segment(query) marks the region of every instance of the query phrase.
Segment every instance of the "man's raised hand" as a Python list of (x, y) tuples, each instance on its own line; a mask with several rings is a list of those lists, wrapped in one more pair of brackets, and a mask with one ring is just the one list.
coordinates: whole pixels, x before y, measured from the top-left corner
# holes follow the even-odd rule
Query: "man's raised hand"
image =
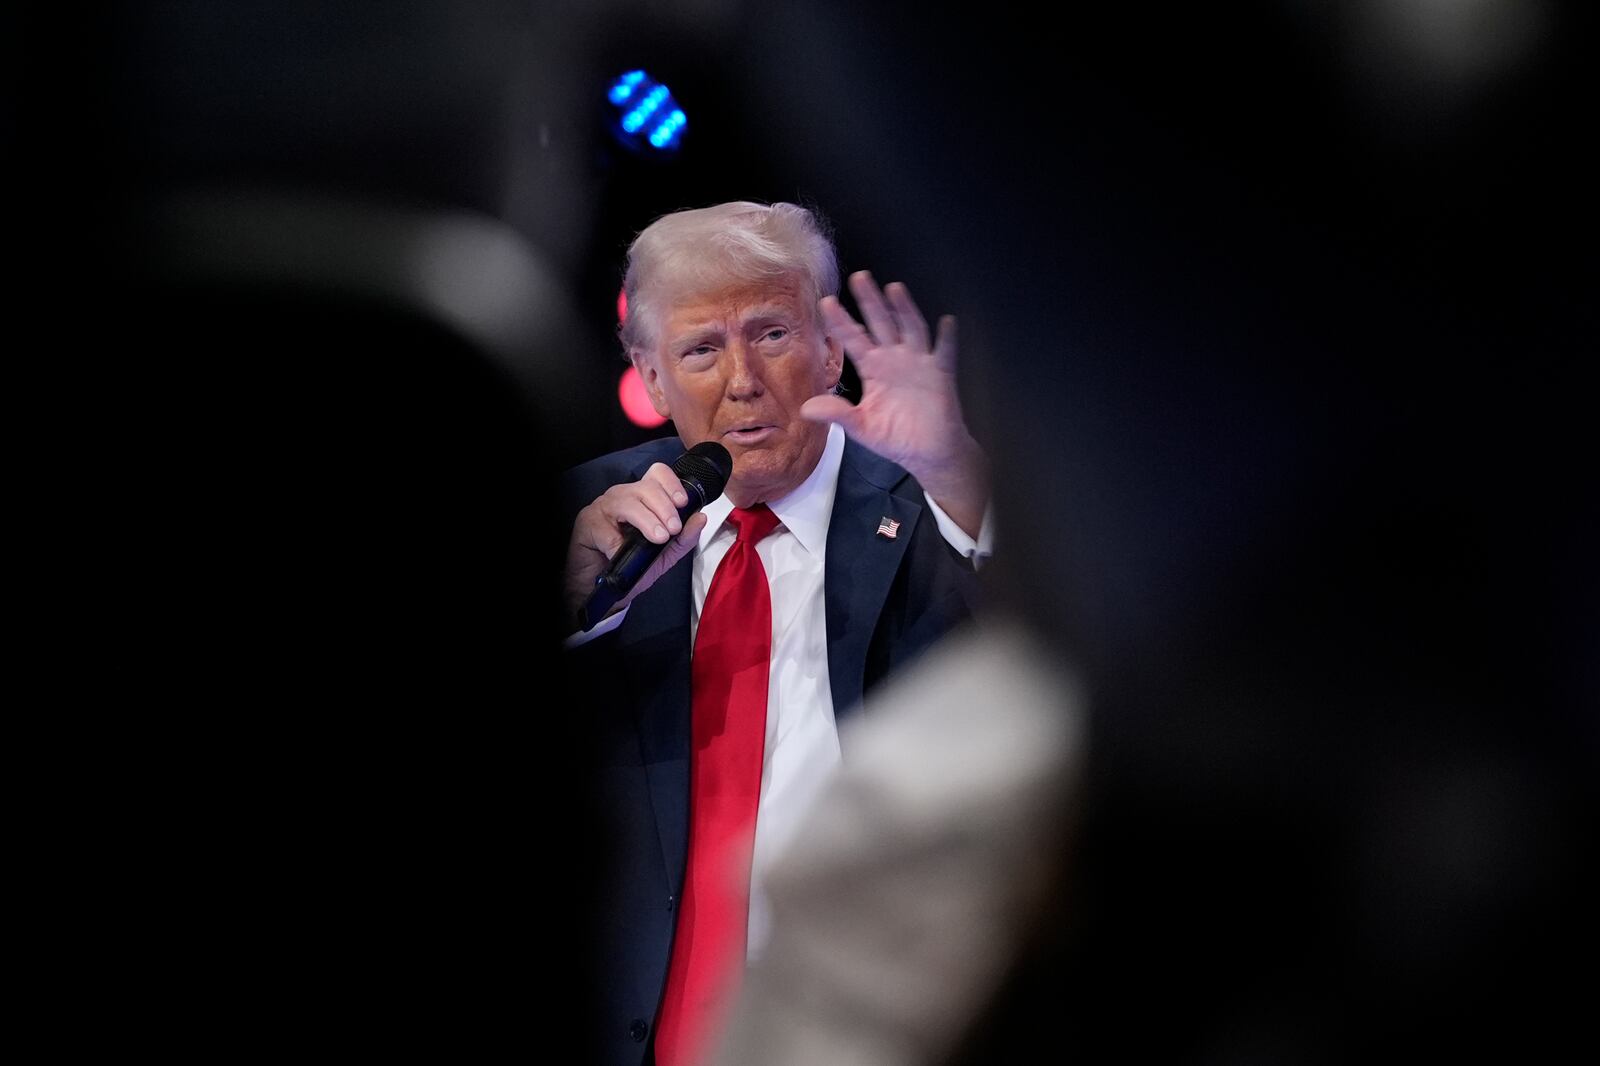
[(927, 323), (905, 285), (892, 281), (881, 292), (869, 272), (861, 271), (850, 276), (849, 285), (867, 326), (860, 325), (833, 296), (823, 297), (820, 306), (828, 334), (844, 347), (854, 362), (862, 383), (862, 401), (856, 406), (833, 394), (813, 397), (802, 406), (801, 415), (812, 420), (838, 422), (852, 439), (907, 469), (957, 524), (975, 537), (988, 501), (987, 465), (983, 452), (964, 424), (956, 382), (956, 319), (943, 315), (931, 344)]

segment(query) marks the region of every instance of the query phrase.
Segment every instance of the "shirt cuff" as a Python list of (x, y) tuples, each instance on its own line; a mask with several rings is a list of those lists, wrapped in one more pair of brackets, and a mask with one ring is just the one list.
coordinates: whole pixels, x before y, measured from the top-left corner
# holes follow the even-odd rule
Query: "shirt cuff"
[(575, 633), (564, 640), (562, 645), (565, 650), (571, 650), (581, 646), (597, 638), (613, 631), (621, 625), (629, 610), (625, 608), (609, 616), (589, 630)]
[(980, 526), (979, 534), (976, 540), (969, 536), (925, 491), (924, 496), (933, 514), (938, 527), (944, 539), (959, 553), (973, 562), (975, 569), (993, 554), (993, 499), (986, 506)]

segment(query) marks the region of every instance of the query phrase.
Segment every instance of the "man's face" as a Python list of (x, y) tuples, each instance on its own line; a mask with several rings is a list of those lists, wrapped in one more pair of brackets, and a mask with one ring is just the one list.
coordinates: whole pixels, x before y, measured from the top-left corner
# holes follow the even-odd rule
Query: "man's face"
[(827, 424), (804, 421), (798, 412), (805, 400), (830, 390), (838, 382), (842, 364), (838, 346), (822, 335), (802, 281), (793, 277), (775, 282), (736, 285), (687, 297), (670, 306), (661, 324), (655, 349), (634, 358), (657, 412), (672, 419), (686, 447), (712, 439), (726, 446), (734, 459), (734, 472), (725, 491), (734, 504), (742, 507), (782, 497), (803, 482), (817, 463), (827, 439)]

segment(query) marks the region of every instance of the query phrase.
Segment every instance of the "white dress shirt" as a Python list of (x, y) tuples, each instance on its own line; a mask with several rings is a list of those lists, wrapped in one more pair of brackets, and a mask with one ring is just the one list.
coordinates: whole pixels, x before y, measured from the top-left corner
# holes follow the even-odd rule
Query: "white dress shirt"
[[(826, 542), (845, 442), (844, 430), (833, 424), (819, 462), (804, 482), (787, 496), (766, 502), (781, 524), (756, 545), (770, 585), (773, 620), (772, 654), (761, 787), (753, 848), (747, 957), (756, 959), (767, 942), (771, 917), (764, 889), (767, 871), (785, 848), (841, 760), (829, 675), (824, 588)], [(715, 570), (736, 539), (733, 526), (726, 520), (734, 504), (725, 495), (702, 508), (707, 520), (692, 561), (691, 646)], [(971, 538), (930, 498), (924, 496), (946, 541), (976, 564), (991, 554), (992, 520), (986, 512), (978, 540)], [(622, 611), (568, 642), (573, 647), (617, 628), (627, 613)]]

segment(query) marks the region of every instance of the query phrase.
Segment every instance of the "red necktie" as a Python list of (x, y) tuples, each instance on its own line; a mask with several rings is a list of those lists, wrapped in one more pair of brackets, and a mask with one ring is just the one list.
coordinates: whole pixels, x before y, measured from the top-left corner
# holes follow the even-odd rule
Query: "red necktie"
[(774, 530), (779, 520), (763, 503), (749, 509), (733, 509), (728, 520), (736, 529), (736, 539), (715, 573), (702, 610), (692, 658), (692, 752), (690, 764), (690, 819), (686, 871), (667, 980), (655, 1037), (656, 1066), (698, 1066), (711, 1051), (742, 974), (746, 951), (750, 862), (759, 798), (765, 735), (772, 633), (770, 590), (755, 544)]

